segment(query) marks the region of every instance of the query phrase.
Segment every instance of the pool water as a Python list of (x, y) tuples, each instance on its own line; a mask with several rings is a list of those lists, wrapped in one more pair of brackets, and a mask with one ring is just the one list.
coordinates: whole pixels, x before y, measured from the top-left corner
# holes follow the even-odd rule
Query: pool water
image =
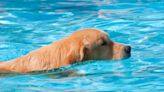
[(35, 74), (14, 75), (4, 76), (0, 75), (0, 92), (59, 92), (68, 91), (93, 92), (97, 91), (132, 92), (164, 92), (164, 0), (68, 0), (70, 1), (64, 0), (0, 0), (0, 61), (6, 61), (24, 55), (33, 50), (46, 45), (63, 38), (80, 29), (93, 27), (103, 30), (109, 34), (112, 40), (122, 43), (131, 45), (133, 49), (131, 58), (125, 60), (111, 61), (113, 60), (92, 61), (92, 60), (85, 63), (71, 65), (60, 69), (49, 71), (45, 71)]

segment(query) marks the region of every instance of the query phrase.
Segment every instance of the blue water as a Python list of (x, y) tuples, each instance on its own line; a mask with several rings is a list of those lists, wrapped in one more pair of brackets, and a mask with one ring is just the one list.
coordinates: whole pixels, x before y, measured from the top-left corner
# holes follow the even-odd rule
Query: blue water
[(79, 29), (92, 27), (101, 29), (110, 34), (111, 39), (118, 42), (131, 45), (133, 49), (132, 50), (132, 57), (128, 59), (124, 60), (114, 61), (107, 60), (97, 61), (89, 61), (85, 63), (81, 64), (77, 64), (65, 67), (57, 70), (41, 72), (37, 74), (14, 75), (4, 76), (0, 76), (0, 92), (44, 92), (75, 91), (88, 92), (103, 91), (126, 92), (164, 92), (164, 0), (68, 0), (70, 1), (62, 0), (0, 0), (0, 60), (5, 61), (24, 55), (33, 50), (51, 43), (55, 41), (59, 40), (69, 35)]

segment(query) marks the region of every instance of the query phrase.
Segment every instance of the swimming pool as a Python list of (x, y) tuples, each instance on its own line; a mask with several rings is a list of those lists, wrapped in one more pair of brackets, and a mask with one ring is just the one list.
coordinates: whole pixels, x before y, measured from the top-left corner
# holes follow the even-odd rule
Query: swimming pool
[[(12, 59), (23, 55), (33, 50), (45, 45), (63, 38), (67, 36), (73, 32), (79, 29), (92, 27), (101, 29), (108, 33), (113, 40), (122, 43), (131, 45), (133, 47), (132, 52), (132, 57), (126, 60), (112, 61), (102, 60), (104, 61), (92, 61), (85, 63), (72, 65), (58, 70), (50, 71), (32, 75), (2, 76), (0, 78), (0, 92), (35, 92), (74, 91), (91, 92), (99, 91), (134, 92), (164, 92), (164, 0), (92, 0), (69, 0), (69, 2), (65, 0), (2, 0), (0, 2), (0, 60), (4, 61)], [(80, 74), (85, 74), (85, 76), (67, 76), (71, 74), (70, 70), (73, 70)]]

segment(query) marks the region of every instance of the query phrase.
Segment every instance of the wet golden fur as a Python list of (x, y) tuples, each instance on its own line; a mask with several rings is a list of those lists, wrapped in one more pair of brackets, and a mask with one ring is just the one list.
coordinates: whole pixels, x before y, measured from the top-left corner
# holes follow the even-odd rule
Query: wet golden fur
[(0, 73), (4, 73), (17, 72), (22, 73), (41, 70), (46, 70), (50, 69), (57, 68), (71, 64), (77, 62), (82, 62), (88, 60), (102, 60), (106, 59), (110, 60), (115, 59), (121, 59), (126, 58), (126, 54), (123, 51), (124, 45), (111, 41), (107, 34), (97, 29), (89, 28), (91, 29), (85, 29), (78, 31), (67, 37), (63, 39), (53, 43), (49, 45), (38, 49), (29, 53), (28, 54), (21, 57), (16, 58), (16, 59), (0, 63)]

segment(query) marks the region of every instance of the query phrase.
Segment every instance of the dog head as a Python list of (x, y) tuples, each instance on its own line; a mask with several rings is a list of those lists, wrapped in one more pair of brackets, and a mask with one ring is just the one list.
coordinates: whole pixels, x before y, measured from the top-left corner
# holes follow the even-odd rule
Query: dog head
[(89, 60), (116, 60), (125, 59), (131, 56), (131, 48), (132, 47), (128, 46), (115, 42), (113, 42), (106, 33), (97, 29), (83, 29), (85, 30), (81, 30), (74, 33), (70, 36), (71, 38), (77, 40), (75, 41), (80, 42), (79, 45), (80, 45), (79, 47), (80, 59), (79, 59), (80, 61)]

